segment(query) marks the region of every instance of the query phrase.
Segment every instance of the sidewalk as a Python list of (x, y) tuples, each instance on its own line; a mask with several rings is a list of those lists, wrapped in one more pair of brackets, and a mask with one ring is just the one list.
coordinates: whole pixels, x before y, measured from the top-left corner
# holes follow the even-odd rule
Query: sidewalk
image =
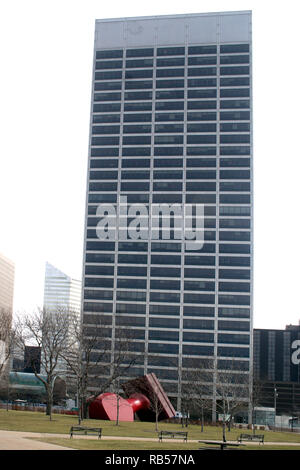
[[(0, 450), (75, 450), (70, 448), (41, 442), (32, 439), (57, 437), (58, 438), (70, 438), (69, 434), (36, 433), (30, 432), (21, 432), (0, 430)], [(158, 438), (127, 437), (113, 436), (102, 436), (100, 440), (111, 440), (148, 441), (157, 442), (159, 447)], [(264, 447), (273, 446), (296, 446), (300, 447), (300, 443), (276, 442), (266, 442), (260, 445)], [(76, 436), (76, 439), (94, 439), (98, 440), (97, 436), (81, 436)], [(172, 439), (172, 442), (182, 442), (182, 439)], [(247, 442), (247, 445), (258, 445), (256, 442)], [(194, 442), (198, 443), (198, 440), (188, 440), (188, 442)]]

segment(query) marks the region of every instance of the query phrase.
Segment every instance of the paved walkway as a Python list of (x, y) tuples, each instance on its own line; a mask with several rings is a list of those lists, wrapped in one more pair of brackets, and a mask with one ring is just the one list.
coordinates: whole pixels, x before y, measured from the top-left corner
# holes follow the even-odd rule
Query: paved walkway
[[(69, 434), (36, 433), (30, 432), (21, 432), (0, 430), (0, 450), (75, 450), (70, 448), (37, 441), (32, 439), (57, 437), (58, 438), (69, 438)], [(158, 442), (157, 438), (126, 437), (114, 436), (102, 436), (100, 440), (122, 440), (147, 441)], [(300, 443), (276, 442), (265, 442), (264, 446), (266, 447), (270, 445), (283, 446), (296, 446), (300, 447)], [(80, 435), (75, 437), (78, 439), (98, 439), (97, 436), (84, 436)], [(256, 442), (250, 442), (246, 445), (258, 445)], [(171, 442), (182, 442), (182, 440), (174, 439)], [(198, 443), (198, 440), (190, 440), (187, 442), (193, 442)]]

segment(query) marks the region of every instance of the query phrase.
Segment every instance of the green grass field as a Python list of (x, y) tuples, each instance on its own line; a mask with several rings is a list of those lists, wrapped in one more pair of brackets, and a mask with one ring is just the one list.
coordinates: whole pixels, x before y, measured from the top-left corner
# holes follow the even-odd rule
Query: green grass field
[[(0, 430), (23, 431), (52, 434), (63, 434), (68, 435), (64, 438), (51, 437), (45, 437), (48, 443), (49, 441), (74, 448), (87, 449), (118, 449), (122, 450), (129, 449), (159, 449), (163, 450), (182, 449), (191, 450), (200, 448), (198, 442), (194, 443), (190, 442), (186, 443), (172, 442), (172, 440), (163, 443), (144, 441), (129, 441), (82, 439), (69, 439), (69, 435), (70, 427), (78, 424), (78, 420), (76, 416), (72, 416), (53, 414), (51, 422), (48, 416), (42, 413), (25, 411), (0, 410)], [(157, 439), (157, 434), (155, 431), (155, 424), (146, 422), (123, 422), (117, 427), (114, 422), (98, 420), (84, 420), (82, 425), (93, 427), (101, 427), (103, 436), (137, 437), (142, 438), (153, 438)], [(222, 439), (222, 430), (220, 426), (205, 426), (203, 434), (199, 425), (191, 425), (183, 429), (180, 424), (159, 423), (159, 430), (183, 430), (188, 432), (188, 440), (203, 440), (207, 439), (216, 440)], [(294, 433), (262, 431), (256, 433), (263, 433), (265, 437), (265, 442), (287, 443), (299, 443), (299, 446), (284, 447), (284, 449), (300, 449), (300, 434)], [(235, 428), (227, 433), (227, 440), (236, 441), (242, 430)], [(249, 445), (241, 447), (244, 449), (271, 449), (271, 446), (264, 445), (256, 446)]]

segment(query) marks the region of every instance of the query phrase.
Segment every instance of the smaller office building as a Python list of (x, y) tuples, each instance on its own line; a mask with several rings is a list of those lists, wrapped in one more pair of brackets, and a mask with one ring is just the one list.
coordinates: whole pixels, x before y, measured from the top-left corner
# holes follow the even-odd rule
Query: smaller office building
[(254, 329), (254, 335), (253, 342), (254, 348), (253, 355), (254, 381), (260, 389), (259, 398), (260, 406), (275, 408), (277, 415), (300, 415), (300, 321), (298, 325), (288, 325), (284, 330), (266, 329)]

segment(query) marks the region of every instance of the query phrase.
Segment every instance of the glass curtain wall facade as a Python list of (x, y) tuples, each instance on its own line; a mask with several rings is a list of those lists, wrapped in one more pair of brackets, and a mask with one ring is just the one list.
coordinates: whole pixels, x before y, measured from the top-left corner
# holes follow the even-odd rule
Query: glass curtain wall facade
[[(107, 335), (112, 344), (120, 329), (129, 329), (134, 336), (131, 346), (133, 352), (141, 353), (142, 360), (127, 372), (127, 378), (153, 372), (157, 375), (169, 395), (180, 398), (180, 370), (210, 357), (218, 368), (228, 367), (251, 372), (252, 350), (252, 211), (251, 22), (251, 12), (233, 12), (195, 15), (96, 21), (95, 46), (87, 193), (83, 287), (83, 324), (93, 326), (95, 315), (101, 315), (107, 326)], [(200, 250), (187, 251), (184, 240), (108, 240), (99, 240), (96, 229), (100, 219), (97, 215), (98, 206), (105, 203), (117, 206), (121, 196), (126, 196), (128, 204), (141, 203), (148, 207), (154, 204), (204, 204), (205, 243)], [(212, 394), (214, 388), (212, 373)]]

